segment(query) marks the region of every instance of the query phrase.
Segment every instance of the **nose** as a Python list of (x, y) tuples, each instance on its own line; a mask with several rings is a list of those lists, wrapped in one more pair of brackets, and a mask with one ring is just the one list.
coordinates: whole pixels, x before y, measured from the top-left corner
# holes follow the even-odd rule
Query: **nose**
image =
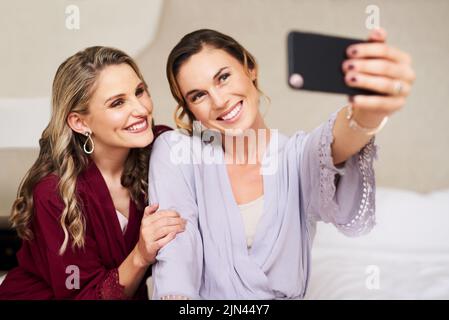
[(144, 105), (140, 100), (136, 98), (131, 101), (132, 113), (135, 116), (147, 116), (147, 115), (152, 113), (152, 103), (150, 99), (150, 105), (148, 106)]
[(228, 101), (227, 100), (224, 94), (220, 90), (216, 88), (213, 88), (209, 90), (209, 94), (213, 103), (214, 106), (218, 109), (222, 108), (226, 106)]

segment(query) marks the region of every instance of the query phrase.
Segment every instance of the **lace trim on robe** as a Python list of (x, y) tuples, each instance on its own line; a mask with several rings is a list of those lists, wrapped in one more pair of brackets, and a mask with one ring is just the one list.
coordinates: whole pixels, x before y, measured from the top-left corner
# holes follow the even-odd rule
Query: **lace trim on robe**
[(377, 147), (374, 143), (375, 139), (374, 135), (369, 142), (362, 148), (356, 156), (362, 179), (362, 185), (363, 191), (358, 208), (357, 212), (350, 221), (344, 224), (335, 223), (336, 213), (340, 210), (336, 199), (336, 191), (341, 171), (334, 166), (331, 151), (331, 145), (333, 141), (333, 135), (332, 130), (338, 113), (334, 113), (329, 120), (320, 140), (319, 154), (320, 164), (320, 213), (330, 213), (322, 219), (326, 222), (333, 222), (340, 231), (348, 236), (356, 236), (364, 234), (370, 231), (375, 223), (375, 176), (373, 166), (374, 159), (377, 159)]
[(118, 269), (114, 268), (108, 272), (103, 282), (100, 286), (98, 294), (100, 300), (125, 300), (129, 299), (124, 292), (125, 287), (119, 284), (119, 278)]

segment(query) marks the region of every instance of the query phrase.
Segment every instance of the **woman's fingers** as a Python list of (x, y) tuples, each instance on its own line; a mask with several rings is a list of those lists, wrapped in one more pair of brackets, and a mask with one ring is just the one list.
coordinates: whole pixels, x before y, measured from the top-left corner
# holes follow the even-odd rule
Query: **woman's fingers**
[(158, 230), (154, 234), (144, 233), (148, 238), (144, 236), (146, 247), (147, 252), (151, 255), (156, 255), (158, 250), (164, 245), (175, 238), (176, 234), (185, 231), (185, 227), (175, 226), (171, 226), (167, 227), (163, 227)]
[(352, 97), (351, 102), (354, 108), (364, 109), (366, 111), (372, 111), (379, 114), (389, 115), (401, 109), (405, 103), (405, 97), (399, 96), (377, 96), (375, 95), (371, 96), (361, 95), (357, 95)]
[(416, 76), (411, 66), (402, 64), (394, 63), (388, 60), (382, 59), (352, 59), (346, 60), (343, 64), (343, 71), (346, 73), (350, 72), (363, 73), (370, 75), (376, 75), (383, 76), (395, 79), (402, 79), (411, 83), (415, 80)]
[(368, 41), (374, 41), (381, 42), (385, 42), (387, 37), (387, 31), (382, 28), (378, 28), (371, 30), (371, 31), (368, 37)]
[(157, 241), (169, 234), (171, 233), (175, 233), (176, 234), (185, 231), (185, 226), (183, 225), (177, 225), (175, 226), (168, 226), (162, 227), (158, 229), (157, 230), (154, 235), (154, 241)]
[(159, 204), (154, 204), (145, 208), (141, 224), (140, 239), (148, 257), (148, 261), (153, 261), (159, 249), (175, 238), (176, 234), (184, 231), (186, 227), (186, 220), (181, 217), (178, 212), (171, 210), (163, 210), (155, 211), (159, 208)]
[(180, 217), (162, 217), (162, 218), (155, 220), (147, 220), (142, 222), (143, 227), (151, 227), (155, 230), (166, 226), (183, 225), (187, 224), (186, 223), (185, 219), (184, 219)]
[(411, 65), (411, 58), (409, 54), (386, 44), (386, 32), (382, 29), (378, 29), (372, 31), (369, 35), (368, 42), (353, 44), (347, 48), (347, 55), (350, 58), (343, 63), (342, 68), (345, 75), (345, 82), (348, 86), (372, 91), (378, 93), (378, 95), (357, 95), (350, 98), (350, 102), (353, 107), (377, 119), (379, 115), (384, 116), (388, 116), (401, 109), (404, 105), (407, 97), (411, 90), (411, 86), (415, 80), (415, 73)]
[(168, 217), (180, 217), (179, 213), (175, 211), (171, 210), (160, 210), (156, 212), (151, 214), (144, 215), (142, 218), (142, 223), (147, 222), (147, 223), (153, 221), (157, 220), (161, 218)]
[(176, 234), (176, 232), (173, 232), (166, 235), (166, 236), (156, 241), (156, 245), (158, 249), (161, 249), (163, 247), (175, 238)]
[[(396, 80), (389, 78), (381, 76), (376, 76), (353, 72), (348, 72), (345, 76), (345, 81), (349, 86), (364, 89), (371, 90), (382, 94), (393, 95), (397, 95), (397, 83), (401, 80)], [(411, 88), (410, 84), (406, 81), (401, 81), (401, 86), (400, 95), (405, 96), (409, 94)]]
[(154, 241), (158, 240), (166, 235), (171, 232), (180, 232), (185, 230), (186, 220), (180, 217), (179, 213), (175, 211), (169, 210), (163, 210), (151, 215), (147, 217), (142, 220), (142, 228), (141, 232), (147, 241)]
[(178, 215), (180, 214), (169, 214), (161, 215), (155, 214), (151, 216), (143, 219), (141, 224), (144, 227), (152, 226), (154, 228), (158, 228), (166, 225), (185, 224), (185, 219), (184, 219)]
[(180, 215), (177, 211), (171, 210), (159, 210), (154, 216), (155, 219), (158, 219), (166, 217), (180, 217)]
[(156, 256), (160, 248), (175, 238), (176, 234), (184, 231), (186, 226), (186, 220), (180, 217), (179, 213), (173, 210), (163, 210), (157, 211), (159, 204), (153, 204), (145, 208), (141, 223), (140, 235), (138, 245), (139, 251), (150, 263), (154, 262)]
[(390, 60), (396, 62), (407, 64), (411, 64), (411, 59), (410, 55), (396, 48), (387, 45), (387, 44), (379, 42), (374, 42), (370, 43), (360, 43), (351, 45), (347, 49), (347, 53), (348, 57), (353, 58), (382, 58)]
[(148, 206), (144, 209), (144, 217), (148, 216), (155, 213), (159, 207), (159, 204), (152, 204)]

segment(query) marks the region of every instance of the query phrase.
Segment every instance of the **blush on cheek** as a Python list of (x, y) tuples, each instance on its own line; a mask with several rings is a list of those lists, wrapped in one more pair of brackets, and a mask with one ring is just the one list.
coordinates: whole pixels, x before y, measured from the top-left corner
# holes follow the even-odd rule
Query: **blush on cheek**
[(105, 126), (108, 126), (117, 130), (123, 129), (127, 124), (128, 119), (129, 115), (126, 115), (119, 112), (111, 114), (107, 117), (105, 117), (101, 120), (103, 121)]

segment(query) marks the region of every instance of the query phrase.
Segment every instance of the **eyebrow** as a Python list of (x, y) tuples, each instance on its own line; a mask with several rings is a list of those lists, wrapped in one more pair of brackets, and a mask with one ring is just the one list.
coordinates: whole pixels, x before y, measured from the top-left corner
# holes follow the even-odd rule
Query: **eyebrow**
[[(114, 99), (117, 98), (122, 97), (127, 95), (125, 93), (121, 93), (116, 95), (115, 95), (107, 99), (104, 103), (105, 104), (109, 101)], [(136, 89), (143, 85), (144, 86), (143, 82), (140, 82), (136, 87)]]
[[(226, 67), (223, 67), (218, 70), (213, 77), (214, 81), (217, 78), (224, 69), (229, 68), (229, 66), (224, 66)], [(199, 91), (201, 91), (197, 89), (193, 89), (188, 92), (187, 91), (186, 98), (190, 96), (190, 95)]]

